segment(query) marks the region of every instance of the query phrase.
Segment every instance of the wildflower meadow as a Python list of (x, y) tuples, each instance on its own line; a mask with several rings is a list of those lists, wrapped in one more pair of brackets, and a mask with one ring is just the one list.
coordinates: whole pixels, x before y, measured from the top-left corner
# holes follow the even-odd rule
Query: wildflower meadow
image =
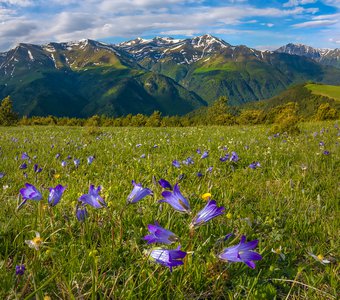
[(300, 133), (293, 135), (275, 134), (266, 126), (200, 127), (174, 128), (94, 128), (41, 126), (0, 128), (0, 299), (337, 299), (339, 287), (339, 265), (340, 131), (337, 122), (302, 123)]

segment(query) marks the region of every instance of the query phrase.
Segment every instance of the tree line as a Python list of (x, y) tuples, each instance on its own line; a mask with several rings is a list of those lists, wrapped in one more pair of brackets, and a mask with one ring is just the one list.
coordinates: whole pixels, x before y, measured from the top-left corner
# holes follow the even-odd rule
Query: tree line
[[(164, 116), (158, 111), (153, 112), (150, 116), (139, 114), (134, 115), (130, 114), (119, 117), (111, 117), (95, 115), (87, 119), (49, 116), (36, 116), (19, 118), (19, 115), (13, 111), (13, 104), (9, 96), (2, 100), (0, 107), (0, 125), (4, 126), (17, 125), (47, 125), (66, 126), (113, 127), (125, 127), (129, 126), (136, 127), (182, 127), (193, 126), (216, 125), (224, 126), (239, 125), (274, 124), (273, 130), (293, 132), (297, 130), (297, 123), (305, 120), (298, 113), (298, 102), (289, 102), (266, 110), (256, 109), (239, 109), (228, 106), (228, 99), (225, 97), (221, 97), (210, 106), (199, 109), (185, 116)], [(328, 103), (323, 103), (318, 106), (315, 115), (309, 119), (320, 121), (325, 120), (337, 119), (339, 116), (339, 112)]]

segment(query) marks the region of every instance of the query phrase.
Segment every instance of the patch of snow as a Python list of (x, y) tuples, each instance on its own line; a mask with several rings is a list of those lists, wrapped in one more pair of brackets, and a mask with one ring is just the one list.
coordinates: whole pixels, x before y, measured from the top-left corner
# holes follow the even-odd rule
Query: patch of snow
[(55, 68), (58, 69), (56, 61), (53, 53), (51, 55), (51, 59), (53, 60)]
[(180, 45), (173, 47), (168, 50), (173, 51), (182, 47), (183, 45), (184, 44), (180, 44)]
[(28, 52), (29, 57), (31, 61), (34, 61), (34, 58), (30, 50), (27, 50)]

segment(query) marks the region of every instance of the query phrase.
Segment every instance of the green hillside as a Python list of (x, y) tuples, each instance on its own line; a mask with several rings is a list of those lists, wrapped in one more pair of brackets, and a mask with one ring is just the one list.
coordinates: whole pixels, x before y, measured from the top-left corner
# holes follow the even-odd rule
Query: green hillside
[(327, 85), (315, 84), (307, 84), (306, 87), (308, 89), (312, 92), (312, 94), (324, 96), (335, 99), (340, 101), (340, 86)]
[(200, 60), (190, 65), (184, 66), (180, 64), (171, 63), (168, 59), (161, 60), (150, 67), (145, 65), (153, 71), (170, 77), (178, 82), (188, 90), (193, 91), (210, 104), (218, 98), (222, 96), (227, 96), (231, 105), (237, 105), (263, 99), (267, 99), (279, 94), (293, 84), (303, 83), (307, 81), (314, 81), (335, 84), (340, 84), (340, 70), (329, 67), (325, 67), (311, 60), (308, 60), (302, 57), (278, 53), (267, 53), (260, 57), (260, 54), (256, 53), (245, 47), (240, 47), (237, 53), (231, 54), (227, 52), (211, 56), (210, 59)]
[[(242, 109), (257, 109), (262, 110), (266, 112), (278, 106), (286, 104), (289, 102), (296, 102), (298, 105), (298, 114), (303, 117), (307, 119), (312, 118), (316, 113), (320, 105), (328, 102), (330, 106), (340, 111), (340, 101), (334, 99), (325, 95), (315, 94), (309, 89), (309, 86), (323, 86), (316, 84), (301, 84), (292, 87), (279, 94), (279, 95), (269, 99), (251, 103), (242, 106)], [(328, 87), (332, 87), (335, 89), (340, 87), (337, 86), (328, 86)]]

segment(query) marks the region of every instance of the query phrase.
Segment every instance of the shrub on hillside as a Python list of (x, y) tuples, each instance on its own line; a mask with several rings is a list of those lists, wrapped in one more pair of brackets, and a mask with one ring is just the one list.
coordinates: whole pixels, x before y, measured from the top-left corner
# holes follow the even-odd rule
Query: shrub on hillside
[(300, 132), (300, 130), (298, 126), (298, 124), (300, 120), (299, 116), (297, 114), (298, 107), (297, 103), (293, 102), (290, 102), (285, 105), (281, 106), (280, 106), (275, 117), (275, 121), (273, 126), (271, 130), (272, 133), (281, 133), (296, 134)]
[(328, 120), (334, 120), (338, 118), (338, 111), (334, 108), (331, 107), (329, 103), (323, 103), (319, 105), (319, 106), (315, 116), (315, 120), (319, 121)]

